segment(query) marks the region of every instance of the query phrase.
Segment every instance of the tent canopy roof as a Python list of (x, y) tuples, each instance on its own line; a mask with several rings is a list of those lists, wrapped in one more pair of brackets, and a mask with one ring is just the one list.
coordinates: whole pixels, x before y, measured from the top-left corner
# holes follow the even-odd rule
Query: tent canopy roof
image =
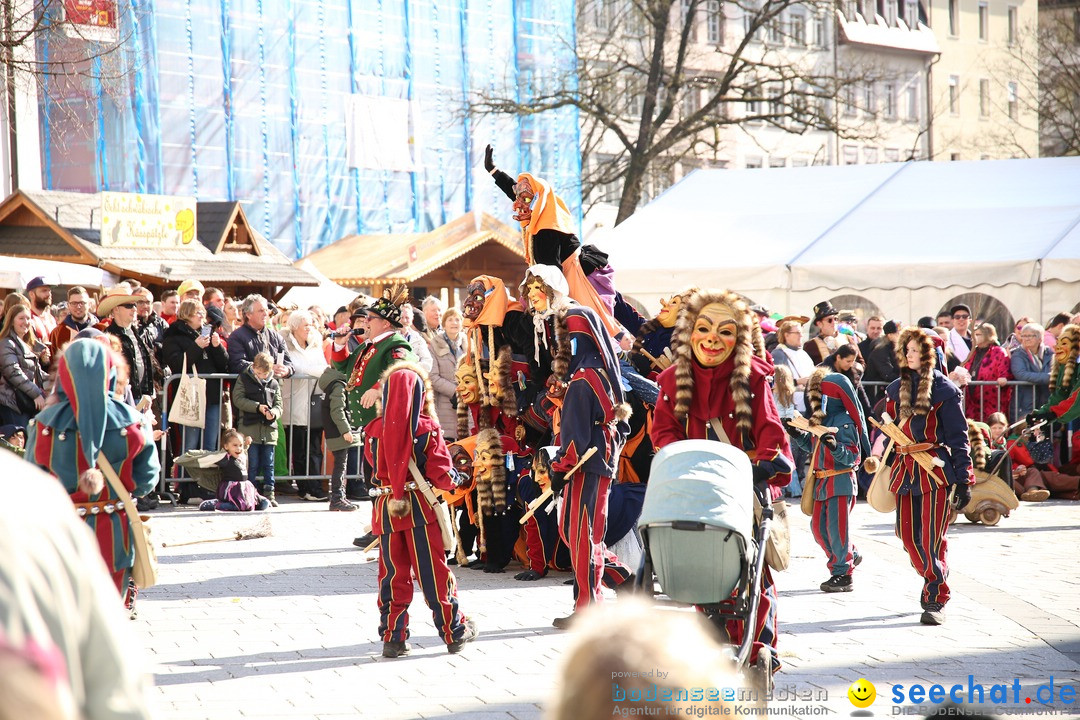
[[(858, 166), (823, 166), (753, 171), (702, 170), (689, 175), (610, 233), (612, 262), (617, 271), (656, 270), (687, 271), (696, 267), (706, 282), (739, 290), (786, 287), (791, 289), (941, 287), (984, 283), (1034, 285), (1044, 279), (1080, 281), (1080, 157), (968, 162), (916, 162)], [(667, 238), (662, 253), (657, 238)]]

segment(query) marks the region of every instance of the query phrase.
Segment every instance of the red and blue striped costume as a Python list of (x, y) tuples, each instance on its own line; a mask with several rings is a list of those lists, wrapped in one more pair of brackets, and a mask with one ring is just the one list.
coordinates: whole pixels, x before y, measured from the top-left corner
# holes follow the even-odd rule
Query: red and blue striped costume
[(849, 530), (849, 516), (855, 505), (857, 490), (856, 471), (863, 457), (870, 449), (861, 408), (855, 396), (855, 391), (847, 377), (838, 373), (829, 373), (821, 380), (820, 389), (825, 411), (823, 426), (837, 428), (835, 449), (807, 432), (794, 440), (811, 458), (810, 470), (815, 475), (814, 488), (814, 504), (811, 526), (815, 540), (826, 554), (830, 571), (833, 576), (849, 575), (859, 554), (852, 541)]
[[(768, 483), (773, 500), (780, 496), (783, 487), (790, 482), (792, 466), (790, 447), (787, 435), (782, 426), (769, 383), (771, 364), (754, 355), (751, 359), (750, 378), (752, 427), (747, 438), (738, 431), (734, 417), (735, 405), (729, 390), (734, 361), (730, 358), (716, 368), (704, 368), (695, 361), (690, 361), (694, 379), (694, 395), (685, 421), (680, 422), (674, 415), (676, 366), (670, 366), (662, 372), (657, 380), (660, 390), (652, 427), (652, 439), (657, 450), (675, 441), (689, 439), (719, 440), (710, 426), (710, 418), (718, 418), (731, 443), (748, 454), (752, 462), (762, 467), (768, 474)], [(766, 566), (763, 570), (759, 608), (750, 661), (755, 663), (759, 650), (765, 645), (771, 646), (774, 669), (778, 669), (776, 589), (770, 568)], [(733, 644), (740, 645), (743, 635), (743, 623), (734, 619), (727, 623), (728, 636)]]
[[(465, 617), (459, 609), (455, 578), (446, 564), (445, 549), (435, 511), (422, 494), (404, 489), (410, 480), (409, 459), (414, 460), (420, 472), (435, 489), (452, 490), (454, 486), (450, 478), (452, 462), (437, 421), (424, 412), (424, 382), (411, 365), (403, 363), (384, 376), (382, 414), (366, 426), (365, 458), (374, 471), (372, 483), (375, 487), (390, 487), (393, 492), (376, 497), (372, 511), (372, 533), (380, 538), (378, 607), (380, 611), (379, 632), (384, 642), (404, 642), (409, 636), (408, 609), (413, 597), (413, 575), (419, 583), (437, 631), (447, 644), (461, 639), (465, 632)], [(408, 508), (403, 517), (396, 517), (390, 513), (390, 499), (407, 501)]]
[[(930, 394), (930, 409), (927, 415), (912, 415), (896, 424), (914, 443), (931, 443), (934, 447), (929, 451), (945, 463), (930, 473), (917, 463), (911, 455), (896, 454), (892, 459), (890, 490), (897, 495), (896, 524), (895, 532), (908, 553), (911, 564), (924, 580), (921, 600), (924, 607), (929, 603), (947, 604), (949, 598), (946, 532), (950, 523), (951, 509), (948, 497), (951, 484), (974, 484), (965, 417), (961, 405), (959, 389), (944, 375), (934, 368)], [(900, 388), (903, 378), (892, 381), (887, 390), (886, 410), (891, 417), (897, 418)], [(919, 379), (917, 374), (912, 373), (910, 390), (914, 399)]]
[(560, 515), (560, 533), (570, 550), (574, 579), (575, 612), (601, 600), (601, 583), (618, 586), (633, 574), (604, 545), (609, 490), (628, 426), (616, 416), (623, 397), (615, 351), (600, 319), (591, 308), (573, 307), (564, 312), (568, 337), (561, 342), (572, 342), (574, 349), (569, 370), (570, 378), (564, 397), (558, 438), (559, 449), (552, 463), (552, 471), (563, 474), (574, 468), (590, 447), (598, 450), (567, 478)]
[(61, 358), (57, 378), (59, 402), (40, 412), (29, 430), (26, 458), (49, 471), (61, 481), (74, 503), (95, 503), (98, 513), (87, 512), (84, 518), (98, 542), (103, 559), (120, 593), (125, 593), (134, 559), (129, 523), (125, 511), (104, 512), (104, 505), (119, 502), (107, 481), (100, 493), (90, 496), (78, 489), (78, 476), (96, 464), (98, 453), (102, 451), (132, 497), (141, 497), (153, 489), (159, 470), (158, 454), (151, 440), (151, 428), (139, 412), (114, 398), (115, 376), (111, 355), (101, 343), (89, 339), (72, 342)]

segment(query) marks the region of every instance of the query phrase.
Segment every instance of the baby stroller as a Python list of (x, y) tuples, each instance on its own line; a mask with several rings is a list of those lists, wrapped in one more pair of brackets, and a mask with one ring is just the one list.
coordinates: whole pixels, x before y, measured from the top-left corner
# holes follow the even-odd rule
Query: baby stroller
[[(661, 593), (675, 603), (696, 605), (722, 633), (728, 620), (741, 620), (746, 630), (741, 644), (732, 650), (732, 658), (741, 671), (746, 669), (754, 637), (751, 628), (756, 627), (764, 559), (763, 547), (773, 515), (769, 502), (763, 503), (761, 522), (754, 528), (754, 506), (751, 462), (744, 452), (728, 444), (707, 440), (688, 440), (670, 444), (657, 453), (651, 465), (650, 481), (638, 523), (644, 546), (642, 565), (636, 581), (644, 592), (655, 596), (657, 583)], [(764, 693), (772, 692), (771, 651), (763, 647), (749, 675)]]

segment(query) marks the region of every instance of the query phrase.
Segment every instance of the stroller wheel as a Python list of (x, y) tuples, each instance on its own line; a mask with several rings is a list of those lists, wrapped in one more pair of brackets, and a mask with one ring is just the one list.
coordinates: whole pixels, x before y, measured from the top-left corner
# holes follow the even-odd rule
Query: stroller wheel
[(772, 669), (772, 647), (766, 646), (760, 649), (756, 660), (750, 672), (750, 678), (754, 688), (759, 692), (761, 697), (768, 697), (774, 691), (774, 679)]
[(1001, 513), (996, 508), (988, 507), (981, 512), (980, 518), (983, 523), (988, 526), (993, 526), (997, 524), (1001, 517)]

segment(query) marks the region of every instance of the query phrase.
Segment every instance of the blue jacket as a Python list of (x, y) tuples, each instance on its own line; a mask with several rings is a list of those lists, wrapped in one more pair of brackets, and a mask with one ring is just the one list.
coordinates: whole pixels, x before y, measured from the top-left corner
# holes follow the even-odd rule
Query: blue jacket
[(1030, 413), (1033, 409), (1041, 407), (1047, 402), (1049, 395), (1049, 384), (1050, 372), (1053, 356), (1053, 350), (1043, 345), (1041, 354), (1042, 364), (1041, 371), (1037, 366), (1033, 357), (1022, 347), (1012, 351), (1010, 358), (1011, 372), (1015, 379), (1024, 383), (1033, 383), (1038, 386), (1034, 388), (1027, 385), (1016, 386), (1015, 397), (1018, 418)]

